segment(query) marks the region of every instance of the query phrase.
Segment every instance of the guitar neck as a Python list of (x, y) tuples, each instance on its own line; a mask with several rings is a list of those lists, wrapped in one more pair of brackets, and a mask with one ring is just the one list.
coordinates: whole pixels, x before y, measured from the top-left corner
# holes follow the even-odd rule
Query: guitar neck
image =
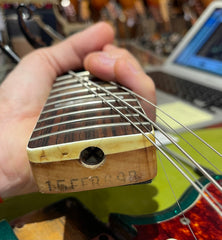
[[(104, 163), (104, 161), (109, 155), (127, 153), (133, 151), (145, 149), (152, 146), (152, 143), (148, 141), (138, 130), (136, 126), (140, 126), (138, 127), (154, 141), (153, 131), (151, 125), (141, 117), (138, 112), (144, 113), (137, 98), (131, 94), (121, 89), (117, 85), (102, 81), (90, 76), (87, 72), (82, 72), (78, 74), (62, 76), (56, 80), (43, 110), (29, 142), (28, 147), (29, 160), (33, 163), (51, 163), (78, 159), (85, 168), (96, 168)], [(125, 102), (137, 110), (136, 112), (128, 107)], [(93, 79), (93, 83), (89, 80), (89, 79)]]

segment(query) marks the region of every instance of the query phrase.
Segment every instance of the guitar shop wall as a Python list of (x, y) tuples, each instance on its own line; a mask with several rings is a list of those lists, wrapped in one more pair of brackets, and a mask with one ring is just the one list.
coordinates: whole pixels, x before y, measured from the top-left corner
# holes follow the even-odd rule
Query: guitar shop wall
[[(116, 32), (116, 39), (115, 43), (120, 46), (125, 47), (136, 56), (144, 67), (150, 64), (154, 65), (163, 63), (165, 59), (179, 42), (187, 31), (195, 22), (204, 10), (212, 1), (208, 0), (194, 0), (192, 1), (180, 0), (84, 0), (80, 1), (74, 0), (61, 0), (56, 4), (47, 3), (41, 4), (31, 4), (27, 5), (33, 14), (31, 18), (27, 18), (23, 19), (27, 27), (34, 37), (35, 41), (30, 41), (29, 36), (25, 35), (18, 22), (17, 4), (0, 4), (0, 39), (2, 46), (7, 45), (20, 57), (38, 47), (40, 43), (46, 46), (51, 45), (72, 34), (80, 31), (98, 21), (107, 21), (113, 26)], [(16, 64), (15, 59), (4, 51), (0, 52), (0, 83), (7, 74)], [(13, 209), (14, 211), (8, 218), (12, 219), (27, 212), (40, 207), (41, 203), (32, 203), (24, 209), (24, 213), (22, 209)], [(48, 202), (53, 201), (51, 197), (48, 197)], [(78, 209), (80, 208), (77, 202)], [(84, 218), (87, 219), (88, 215)]]
[[(9, 45), (16, 54), (21, 57), (40, 46), (32, 41), (30, 41), (30, 37), (34, 37), (37, 42), (41, 42), (42, 46), (49, 46), (59, 41), (64, 37), (79, 31), (99, 21), (107, 21), (112, 25), (116, 33), (116, 44), (126, 48), (136, 56), (144, 67), (150, 64), (161, 64), (204, 10), (213, 0), (196, 0), (192, 1), (188, 0), (80, 0), (60, 0), (55, 4), (45, 1), (31, 1), (27, 6), (32, 14), (30, 17), (28, 12), (23, 12), (23, 20), (29, 32), (26, 35), (19, 25), (18, 17), (18, 4), (12, 1), (0, 4), (0, 41), (5, 45)], [(6, 76), (8, 71), (13, 68), (14, 61), (10, 57), (6, 57), (7, 53), (3, 51), (0, 55), (1, 66), (0, 77), (0, 81)]]

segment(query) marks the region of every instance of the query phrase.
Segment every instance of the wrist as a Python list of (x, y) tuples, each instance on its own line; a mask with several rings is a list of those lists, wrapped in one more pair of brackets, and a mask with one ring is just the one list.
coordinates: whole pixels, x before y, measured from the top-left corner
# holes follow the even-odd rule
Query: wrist
[(12, 179), (11, 181), (1, 181), (1, 180), (5, 180), (0, 178), (0, 198), (1, 198), (0, 203), (3, 199), (7, 198), (30, 193), (39, 191), (33, 177), (29, 177), (27, 178), (18, 178), (15, 180)]

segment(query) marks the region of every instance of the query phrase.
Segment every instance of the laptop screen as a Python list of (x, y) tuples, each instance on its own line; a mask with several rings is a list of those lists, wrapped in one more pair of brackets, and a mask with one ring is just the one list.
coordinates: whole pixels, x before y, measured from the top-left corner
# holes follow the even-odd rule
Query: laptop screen
[(179, 54), (174, 61), (174, 63), (185, 66), (194, 68), (205, 71), (222, 76), (222, 9), (216, 9), (207, 20), (201, 27), (200, 29), (191, 40)]

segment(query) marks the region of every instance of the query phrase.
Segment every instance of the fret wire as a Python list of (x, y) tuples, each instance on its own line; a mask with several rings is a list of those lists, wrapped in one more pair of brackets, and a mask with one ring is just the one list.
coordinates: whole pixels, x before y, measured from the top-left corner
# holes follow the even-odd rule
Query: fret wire
[(54, 94), (53, 93), (66, 90), (78, 88), (83, 86), (79, 85), (73, 84), (74, 85), (69, 85), (67, 86), (54, 89), (51, 90), (50, 94)]
[(64, 85), (71, 83), (73, 83), (78, 82), (73, 78), (69, 78), (71, 79), (63, 80), (65, 81), (56, 82), (53, 84), (53, 88), (56, 87)]
[[(56, 81), (54, 82), (53, 87), (56, 87), (71, 83), (73, 83), (77, 82), (77, 80), (69, 75), (69, 78), (65, 79), (61, 81)], [(84, 76), (86, 78), (89, 76)]]
[[(139, 122), (140, 120), (139, 118), (139, 114), (133, 114), (130, 112), (128, 108), (125, 110), (129, 113), (127, 114), (132, 114), (135, 119), (135, 120)], [(150, 129), (148, 129), (147, 125), (146, 127), (147, 123), (146, 125), (141, 125), (148, 131), (150, 131)], [(142, 109), (143, 110), (139, 102), (140, 101), (137, 101), (140, 107), (140, 109)], [(144, 110), (143, 113), (145, 114)], [(150, 124), (149, 125), (150, 127)]]
[[(82, 114), (86, 114), (92, 112), (100, 111), (104, 111), (111, 110), (111, 108), (109, 107), (104, 107), (102, 108), (96, 108), (81, 110), (69, 113), (65, 113), (51, 116), (50, 117), (42, 118), (38, 120), (38, 123), (57, 118), (62, 117), (73, 115)], [(116, 107), (119, 109), (127, 109), (127, 107)], [(138, 108), (138, 106), (135, 106), (135, 108)]]
[[(60, 91), (62, 91), (74, 88), (76, 87), (76, 84), (75, 84), (77, 80), (73, 78), (74, 79), (70, 82), (73, 84), (66, 85), (68, 86), (61, 87), (66, 84), (67, 81), (69, 81), (69, 83), (71, 79), (67, 80), (62, 82), (56, 83), (53, 84), (53, 88), (50, 93), (54, 93)], [(85, 76), (85, 77), (82, 78), (85, 79), (83, 78), (87, 79), (89, 78)], [(59, 86), (61, 86), (60, 87), (59, 87), (56, 86)], [(58, 87), (56, 89), (55, 87), (56, 87)], [(78, 88), (78, 85), (77, 86)]]
[[(146, 134), (133, 122), (124, 115), (123, 114), (123, 118), (124, 118), (131, 124), (142, 134), (162, 153), (177, 169), (193, 186), (205, 199), (214, 209), (221, 217), (222, 215), (222, 214), (216, 205), (203, 193), (202, 189), (199, 188), (196, 183), (191, 180), (190, 178), (182, 169), (178, 168), (178, 167), (170, 157), (160, 148), (159, 147), (150, 137), (146, 136)], [(116, 110), (121, 116), (121, 112), (117, 111), (114, 106), (112, 106), (114, 110)], [(112, 104), (110, 103), (106, 103), (111, 106)], [(175, 145), (178, 145), (176, 142)], [(153, 121), (149, 119), (151, 122)], [(82, 81), (81, 78), (80, 81)], [(175, 142), (174, 139), (173, 141)], [(188, 153), (187, 155), (189, 156)], [(220, 185), (219, 188), (220, 190)], [(104, 98), (103, 100), (105, 100)], [(127, 104), (126, 102), (125, 104)]]
[[(55, 82), (57, 82), (65, 80), (69, 78), (73, 78), (74, 77), (68, 74), (65, 75), (63, 75), (56, 78)], [(76, 73), (79, 77), (84, 76), (90, 76), (90, 73), (87, 71), (81, 71), (83, 72)]]
[(222, 157), (222, 154), (219, 152), (214, 148), (208, 144), (205, 140), (201, 138), (194, 132), (186, 126), (178, 121), (167, 113), (162, 110), (162, 109), (145, 98), (134, 92), (129, 89), (118, 84), (114, 82), (109, 82), (113, 85), (117, 86), (126, 91), (127, 91), (133, 95), (134, 95), (144, 101), (150, 105), (154, 107), (163, 113), (164, 115), (168, 117), (182, 127), (187, 131), (197, 138), (199, 140), (202, 142), (218, 155), (221, 157)]
[[(51, 99), (59, 97), (64, 97), (68, 95), (83, 93), (87, 92), (87, 89), (83, 88), (85, 89), (70, 91), (71, 92), (66, 92), (58, 94), (51, 95), (47, 98), (50, 99), (51, 101)], [(117, 89), (115, 86), (115, 89), (112, 85), (110, 88), (106, 88), (112, 90), (113, 88), (113, 90)], [(82, 86), (83, 85), (79, 86), (82, 87)]]
[[(101, 90), (105, 91), (106, 93), (111, 95), (118, 100), (123, 102), (126, 105), (133, 110), (137, 112), (142, 116), (155, 127), (171, 142), (186, 156), (189, 160), (195, 164), (200, 171), (201, 173), (202, 171), (203, 175), (207, 177), (210, 182), (214, 183), (215, 186), (221, 191), (222, 191), (222, 186), (221, 186), (215, 181), (211, 175), (207, 173), (205, 169), (198, 163), (183, 149), (181, 147), (174, 139), (170, 136), (153, 121), (139, 111), (135, 109), (129, 104), (116, 96), (102, 87), (88, 79), (87, 82), (89, 82)], [(69, 73), (74, 76), (77, 76), (74, 72), (70, 71)], [(81, 77), (80, 79), (79, 77), (79, 81), (82, 81)]]
[(191, 182), (192, 182), (192, 181), (191, 180)]
[(65, 88), (61, 86), (65, 85), (70, 86), (73, 84), (77, 83), (77, 80), (75, 78), (71, 78), (63, 81), (57, 82), (56, 81), (53, 85), (53, 88), (56, 89), (60, 89)]
[[(89, 95), (84, 95), (80, 96), (72, 97), (64, 99), (57, 100), (52, 102), (50, 102), (46, 104), (45, 103), (45, 107), (47, 107), (54, 104), (56, 105), (57, 104), (59, 105), (61, 103), (68, 102), (72, 100), (79, 100), (83, 99), (92, 98), (96, 96), (92, 94), (87, 94)], [(130, 94), (121, 92), (117, 92), (114, 94), (119, 95), (123, 95), (124, 97), (124, 95), (128, 96)], [(101, 95), (106, 95), (105, 93), (101, 93)]]
[(52, 95), (51, 94), (48, 98), (48, 100), (54, 99), (52, 98), (64, 97), (68, 95), (74, 95), (84, 93), (88, 92), (87, 91), (87, 89), (83, 88), (85, 89), (81, 88), (80, 90), (77, 90), (66, 92), (61, 93)]
[(55, 82), (60, 82), (70, 79), (74, 78), (73, 77), (67, 74), (65, 75), (64, 75), (57, 77), (55, 81), (53, 82), (57, 83)]
[[(177, 170), (181, 172), (182, 174), (194, 187), (205, 199), (214, 209), (221, 217), (222, 215), (222, 214), (220, 210), (218, 208), (212, 201), (212, 200), (208, 198), (196, 183), (192, 181), (188, 175), (180, 168), (174, 162), (171, 158), (167, 156), (165, 152), (158, 146), (157, 145), (150, 137), (146, 136), (144, 132), (133, 122), (124, 115), (124, 118), (130, 123), (140, 132), (161, 152), (174, 166)], [(114, 109), (116, 108), (113, 105)]]
[[(105, 119), (110, 118), (118, 118), (121, 116), (119, 115), (101, 115), (103, 116), (98, 116), (83, 118), (74, 119), (70, 120), (57, 123), (51, 124), (41, 127), (36, 128), (35, 127), (34, 132), (38, 131), (52, 127), (58, 126), (66, 124), (81, 122), (93, 120)], [(131, 116), (132, 118), (132, 115), (126, 114), (130, 117)]]
[[(43, 110), (42, 114), (48, 113), (51, 112), (60, 110), (72, 107), (85, 106), (96, 104), (100, 104), (103, 102), (100, 100), (101, 101), (97, 100), (99, 101), (94, 101), (82, 103), (73, 104), (61, 107), (59, 107), (47, 110)], [(136, 100), (132, 99), (127, 99), (127, 102), (133, 102)], [(115, 102), (116, 102), (116, 100), (110, 100), (108, 101)]]
[[(200, 188), (200, 191), (202, 194), (200, 195), (204, 194), (205, 197), (205, 195)], [(191, 184), (194, 185), (192, 183), (193, 181), (191, 179)], [(218, 213), (221, 215), (221, 212)], [(135, 97), (135, 92), (134, 95)], [(189, 182), (189, 177), (188, 180)], [(140, 98), (141, 100), (141, 97)], [(127, 105), (126, 104), (126, 106), (127, 106)], [(156, 106), (155, 105), (155, 107), (156, 107)], [(127, 110), (127, 107), (126, 108)], [(113, 108), (112, 107), (112, 109), (113, 109)], [(150, 121), (149, 120), (149, 122), (150, 122)], [(152, 123), (152, 122), (151, 121), (151, 123)], [(154, 146), (155, 146), (155, 145), (154, 144)], [(181, 168), (181, 170), (182, 170), (182, 169)]]
[(94, 96), (92, 93), (91, 95), (87, 94), (89, 95), (84, 95), (73, 97), (62, 99), (50, 102), (46, 104), (45, 103), (45, 107), (47, 107), (53, 105), (59, 105), (66, 102), (78, 100), (81, 100), (89, 98), (93, 98)]
[[(165, 112), (160, 108), (151, 102), (139, 95), (135, 93), (129, 89), (118, 84), (114, 82), (111, 82), (111, 84), (119, 86), (122, 89), (129, 92), (130, 93), (135, 96), (136, 96), (142, 100), (153, 106), (159, 110), (168, 117), (176, 122), (183, 127), (190, 133), (204, 144), (214, 152), (221, 157), (222, 155), (205, 141), (192, 131), (187, 127), (180, 123), (175, 119)], [(199, 169), (200, 172), (209, 179), (209, 181), (213, 182), (216, 187), (221, 190), (221, 189), (220, 185), (215, 182), (214, 180), (202, 167), (202, 165), (200, 169), (196, 164), (195, 160), (191, 161), (192, 163), (196, 165), (197, 169)], [(198, 151), (194, 148), (194, 150), (198, 153), (211, 165), (217, 170), (220, 172), (221, 172), (220, 170)], [(170, 129), (175, 131), (171, 126)], [(177, 132), (176, 133), (177, 135), (181, 135)], [(213, 181), (211, 180), (212, 178), (213, 180)], [(162, 120), (163, 122), (163, 119)]]
[[(96, 128), (100, 128), (115, 127), (130, 126), (130, 123), (128, 122), (120, 122), (118, 123), (101, 124), (100, 124), (88, 126), (85, 126), (77, 128), (68, 129), (66, 130), (58, 131), (51, 133), (45, 134), (40, 136), (32, 137), (30, 140), (30, 142), (33, 141), (44, 138), (49, 137), (55, 135), (59, 135), (65, 133), (69, 133), (79, 131), (92, 129)], [(140, 123), (134, 123), (138, 125), (139, 125), (142, 123), (138, 122)], [(146, 124), (146, 122), (143, 123)]]

